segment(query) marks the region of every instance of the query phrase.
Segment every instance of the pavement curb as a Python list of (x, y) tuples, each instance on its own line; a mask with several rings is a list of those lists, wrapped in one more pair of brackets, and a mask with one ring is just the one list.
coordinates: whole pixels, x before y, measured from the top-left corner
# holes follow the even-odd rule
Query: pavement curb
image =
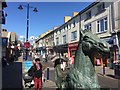
[(118, 78), (108, 76), (106, 75), (100, 74), (102, 73), (97, 73), (97, 75), (105, 77), (112, 79), (118, 80), (116, 79)]

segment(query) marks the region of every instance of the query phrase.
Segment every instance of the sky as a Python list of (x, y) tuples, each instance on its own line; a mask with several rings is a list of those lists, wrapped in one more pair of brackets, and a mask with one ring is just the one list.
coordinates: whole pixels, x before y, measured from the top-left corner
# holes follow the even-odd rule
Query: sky
[[(92, 3), (93, 2), (29, 2), (30, 6), (35, 7), (37, 8), (38, 12), (33, 12), (33, 9), (35, 8), (30, 8), (29, 15), (29, 37), (33, 36), (37, 37), (45, 32), (46, 32), (53, 29), (53, 27), (57, 26), (61, 26), (64, 22), (64, 16), (72, 16), (72, 13), (75, 12), (79, 12)], [(25, 7), (23, 7), (23, 10), (20, 10), (18, 9), (19, 5), (23, 5), (23, 6), (27, 5), (27, 2), (7, 2), (7, 5), (8, 7), (4, 9), (5, 13), (7, 13), (6, 22), (6, 24), (1, 27), (4, 28), (8, 30), (10, 32), (16, 32), (19, 38), (20, 37), (26, 37), (27, 23), (27, 8)]]

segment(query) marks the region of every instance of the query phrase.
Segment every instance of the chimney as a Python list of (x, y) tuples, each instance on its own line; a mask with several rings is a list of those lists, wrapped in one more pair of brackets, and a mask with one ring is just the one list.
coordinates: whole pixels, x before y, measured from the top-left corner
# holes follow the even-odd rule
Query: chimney
[(71, 17), (69, 16), (64, 16), (64, 23), (65, 23), (71, 19)]
[(73, 12), (73, 17), (77, 15), (79, 12)]

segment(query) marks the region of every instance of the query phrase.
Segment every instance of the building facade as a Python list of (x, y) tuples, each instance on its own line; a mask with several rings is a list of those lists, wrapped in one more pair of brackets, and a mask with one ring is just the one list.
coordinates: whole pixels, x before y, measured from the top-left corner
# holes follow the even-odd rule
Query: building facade
[[(95, 51), (94, 57), (94, 61), (97, 66), (97, 61), (101, 62), (100, 63), (99, 65), (103, 65), (104, 64), (111, 67), (113, 64), (113, 62), (120, 59), (120, 23), (120, 11), (119, 13), (120, 5), (120, 1), (118, 0), (113, 1), (115, 2), (105, 2), (101, 0), (101, 2), (94, 2), (78, 13), (76, 12), (74, 12), (72, 17), (68, 16), (65, 16), (64, 19), (64, 24), (63, 24), (54, 30), (54, 50), (55, 52), (68, 53), (68, 57), (70, 57), (73, 55), (75, 55), (75, 51), (76, 52), (79, 39), (80, 35), (79, 32), (82, 28), (82, 30), (89, 29), (94, 33), (92, 34), (96, 34), (100, 39), (109, 43), (110, 51), (110, 52), (107, 57), (105, 61), (104, 59), (104, 63), (102, 57), (102, 56), (96, 52)], [(43, 41), (44, 42), (45, 42), (44, 38)], [(49, 39), (48, 42), (49, 44)]]
[(5, 29), (2, 29), (1, 33), (2, 35), (2, 56), (4, 56), (9, 60), (11, 56), (12, 55), (16, 55), (17, 57), (18, 51), (17, 53), (18, 48), (17, 44), (18, 46), (18, 38), (15, 32), (9, 32)]
[[(115, 3), (111, 2), (95, 2), (93, 3), (80, 12), (81, 20), (81, 29), (89, 29), (94, 33), (92, 34), (96, 34), (100, 39), (108, 42), (109, 44), (110, 39), (111, 41), (113, 29), (112, 26), (114, 24), (112, 20), (113, 20), (112, 12), (113, 4)], [(94, 61), (96, 65), (98, 60), (100, 63), (101, 64), (105, 63), (107, 66), (107, 63), (109, 58), (108, 57), (106, 61), (105, 59), (106, 62), (103, 62), (102, 57), (100, 54), (96, 53), (95, 54), (95, 59)], [(110, 49), (112, 45), (111, 44), (110, 42)]]
[(48, 31), (41, 35), (40, 36), (38, 39), (38, 41), (37, 39), (35, 43), (36, 45), (35, 44), (36, 48), (35, 46), (36, 50), (39, 54), (40, 56), (41, 54), (43, 58), (46, 58), (46, 54), (48, 57), (48, 55), (52, 55), (54, 52), (53, 53), (54, 39), (54, 31), (52, 30), (48, 30)]

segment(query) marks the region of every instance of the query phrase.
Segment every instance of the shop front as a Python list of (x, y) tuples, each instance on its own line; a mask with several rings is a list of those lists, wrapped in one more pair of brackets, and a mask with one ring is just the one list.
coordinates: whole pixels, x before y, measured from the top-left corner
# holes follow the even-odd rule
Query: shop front
[(62, 45), (58, 45), (53, 47), (53, 49), (55, 53), (59, 53), (63, 54), (68, 52), (68, 44), (64, 44)]

